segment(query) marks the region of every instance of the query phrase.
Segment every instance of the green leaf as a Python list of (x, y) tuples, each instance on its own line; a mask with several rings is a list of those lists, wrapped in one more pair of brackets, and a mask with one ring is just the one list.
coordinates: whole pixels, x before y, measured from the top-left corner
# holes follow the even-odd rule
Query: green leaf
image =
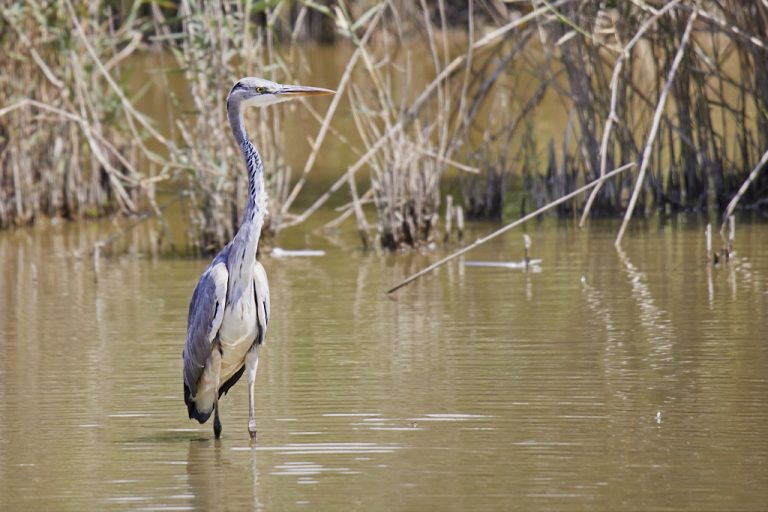
[(327, 6), (319, 4), (312, 0), (299, 0), (301, 4), (306, 6), (323, 14), (330, 17), (334, 17), (331, 11)]
[(352, 25), (352, 30), (355, 31), (364, 25), (377, 13), (379, 9), (384, 8), (385, 4), (379, 4), (374, 6), (367, 11), (356, 20)]
[(283, 0), (260, 0), (251, 5), (251, 11), (259, 13), (265, 11), (265, 10), (275, 6)]

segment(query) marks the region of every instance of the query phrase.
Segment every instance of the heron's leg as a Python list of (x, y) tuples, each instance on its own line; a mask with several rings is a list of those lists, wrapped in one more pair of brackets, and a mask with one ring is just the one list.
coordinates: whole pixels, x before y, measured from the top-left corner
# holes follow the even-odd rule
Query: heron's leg
[(220, 347), (214, 347), (211, 356), (211, 366), (213, 370), (215, 387), (214, 396), (214, 421), (213, 425), (215, 438), (218, 439), (221, 437), (222, 426), (219, 417), (219, 406), (218, 402), (219, 398), (221, 357)]
[(218, 439), (221, 437), (222, 426), (219, 417), (219, 412), (218, 399), (217, 399), (214, 406), (215, 410), (214, 417), (214, 421), (213, 425), (215, 438)]
[(258, 354), (259, 346), (255, 345), (248, 353), (246, 357), (246, 372), (249, 396), (249, 419), (248, 428), (251, 439), (256, 439), (256, 424), (254, 402), (254, 386), (258, 363)]

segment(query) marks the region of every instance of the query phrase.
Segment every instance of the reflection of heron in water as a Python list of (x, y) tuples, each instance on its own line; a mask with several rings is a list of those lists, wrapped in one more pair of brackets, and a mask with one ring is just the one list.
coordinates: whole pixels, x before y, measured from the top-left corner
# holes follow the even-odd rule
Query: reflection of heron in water
[[(192, 496), (192, 506), (196, 510), (210, 511), (223, 509), (260, 511), (265, 509), (262, 499), (259, 476), (260, 472), (257, 466), (257, 451), (254, 446), (249, 450), (235, 451), (222, 447), (220, 443), (215, 443), (211, 440), (191, 439), (189, 443), (186, 466), (188, 491)], [(237, 479), (231, 476), (237, 474)]]
[(242, 222), (234, 238), (222, 249), (202, 275), (194, 291), (189, 308), (187, 335), (183, 352), (184, 370), (184, 396), (190, 417), (204, 423), (214, 413), (214, 432), (217, 439), (221, 433), (218, 400), (246, 372), (249, 391), (249, 433), (252, 439), (256, 436), (253, 390), (258, 362), (258, 350), (265, 337), (270, 311), (270, 300), (267, 278), (263, 267), (256, 259), (257, 248), (266, 211), (267, 199), (264, 182), (262, 161), (258, 152), (247, 136), (244, 124), (244, 109), (248, 106), (267, 106), (298, 97), (332, 94), (333, 91), (313, 87), (281, 85), (264, 79), (250, 77), (241, 79), (234, 85), (227, 98), (227, 112), (231, 129), (244, 157), (248, 173), (249, 187), (248, 201)]

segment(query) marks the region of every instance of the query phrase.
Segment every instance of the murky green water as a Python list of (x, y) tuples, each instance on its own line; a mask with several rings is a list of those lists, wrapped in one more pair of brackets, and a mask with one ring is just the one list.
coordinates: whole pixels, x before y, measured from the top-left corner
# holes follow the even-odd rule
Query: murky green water
[[(273, 315), (257, 379), (258, 442), (250, 444), (247, 432), (247, 391), (240, 382), (222, 402), (224, 438), (214, 442), (210, 426), (188, 421), (182, 397), (181, 356), (188, 299), (205, 261), (127, 256), (102, 258), (97, 280), (91, 260), (72, 257), (93, 242), (94, 224), (0, 233), (0, 500), (3, 510), (660, 510), (765, 510), (768, 496), (768, 225), (738, 225), (736, 263), (708, 272), (702, 262), (703, 237), (681, 217), (676, 224), (653, 225), (628, 235), (623, 259), (612, 247), (615, 226), (594, 224), (587, 232), (552, 222), (531, 226), (535, 257), (544, 259), (541, 273), (451, 265), (388, 298), (382, 291), (439, 254), (380, 256), (358, 252), (356, 240), (329, 240), (297, 232), (279, 240), (284, 247), (326, 249), (325, 258), (265, 259), (272, 287)], [(519, 232), (469, 254), (473, 260), (520, 259)], [(472, 237), (491, 228), (482, 225)]]

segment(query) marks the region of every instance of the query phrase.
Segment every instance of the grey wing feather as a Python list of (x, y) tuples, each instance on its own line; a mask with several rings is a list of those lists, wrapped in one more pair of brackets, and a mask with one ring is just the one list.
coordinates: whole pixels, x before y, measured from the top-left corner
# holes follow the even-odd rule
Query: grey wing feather
[(221, 326), (226, 300), (228, 273), (222, 251), (203, 274), (194, 291), (189, 308), (187, 334), (183, 353), (184, 379), (185, 386), (189, 389), (190, 396), (195, 396), (197, 389), (197, 383), (204, 370), (205, 364), (211, 353), (213, 343)]
[(266, 273), (260, 262), (256, 261), (254, 265), (254, 288), (257, 316), (257, 345), (263, 343), (265, 338), (270, 314), (270, 298), (269, 287)]

